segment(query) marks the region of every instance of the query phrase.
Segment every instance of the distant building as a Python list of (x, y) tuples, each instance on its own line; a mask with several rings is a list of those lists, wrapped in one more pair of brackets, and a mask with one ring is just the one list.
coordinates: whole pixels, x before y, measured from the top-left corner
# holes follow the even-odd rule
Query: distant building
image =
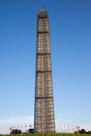
[(54, 109), (53, 93), (52, 76), (51, 59), (50, 39), (49, 22), (49, 16), (47, 12), (46, 12), (44, 8), (42, 8), (38, 14), (37, 19), (37, 42), (36, 59), (36, 75), (35, 92), (35, 105), (34, 122), (34, 132), (37, 133), (50, 133), (55, 132), (55, 126)]

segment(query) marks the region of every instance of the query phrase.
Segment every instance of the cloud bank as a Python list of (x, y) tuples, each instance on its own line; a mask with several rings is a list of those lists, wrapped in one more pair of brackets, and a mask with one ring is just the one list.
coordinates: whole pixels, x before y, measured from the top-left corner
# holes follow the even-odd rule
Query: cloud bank
[[(9, 128), (13, 127), (17, 127), (15, 128), (19, 127), (19, 129), (21, 129), (23, 131), (27, 130), (30, 128), (30, 124), (31, 125), (33, 129), (34, 125), (33, 127), (34, 123), (34, 117), (32, 116), (22, 116), (24, 117), (19, 117), (4, 119), (0, 119), (0, 134), (9, 134), (10, 132)], [(60, 130), (64, 129), (69, 129), (67, 128), (68, 124), (76, 126), (78, 124), (73, 124), (74, 121), (72, 120), (56, 119), (55, 123), (56, 125), (56, 131), (59, 132), (63, 132)], [(91, 130), (91, 124), (79, 124), (80, 128), (83, 128), (87, 131)], [(25, 127), (26, 124), (27, 127)], [(21, 127), (22, 125), (22, 129)], [(64, 127), (65, 125), (65, 128)]]
[[(23, 117), (18, 117), (5, 119), (1, 120), (3, 119), (0, 119), (0, 134), (9, 134), (10, 132), (9, 128), (13, 127), (17, 128), (18, 127), (24, 131), (30, 128), (29, 127), (31, 124), (33, 128), (34, 117), (32, 116), (25, 116)], [(25, 124), (27, 126), (25, 129)], [(21, 127), (22, 125), (22, 129)]]

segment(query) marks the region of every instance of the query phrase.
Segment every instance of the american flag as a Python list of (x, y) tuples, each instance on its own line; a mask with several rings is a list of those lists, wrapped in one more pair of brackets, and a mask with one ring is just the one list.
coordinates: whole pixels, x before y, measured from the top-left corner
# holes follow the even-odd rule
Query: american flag
[(10, 131), (12, 131), (12, 128), (9, 128)]

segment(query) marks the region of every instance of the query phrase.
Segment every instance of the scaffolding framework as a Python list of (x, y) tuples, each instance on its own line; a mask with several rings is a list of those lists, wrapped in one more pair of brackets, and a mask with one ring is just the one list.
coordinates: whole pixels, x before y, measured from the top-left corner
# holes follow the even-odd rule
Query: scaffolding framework
[(36, 59), (36, 75), (35, 92), (35, 103), (34, 120), (34, 131), (37, 133), (50, 133), (55, 132), (55, 127), (54, 110), (53, 92), (52, 80), (52, 76), (51, 59), (50, 41), (49, 20), (49, 18), (48, 14), (43, 7), (38, 14), (37, 19), (37, 42)]

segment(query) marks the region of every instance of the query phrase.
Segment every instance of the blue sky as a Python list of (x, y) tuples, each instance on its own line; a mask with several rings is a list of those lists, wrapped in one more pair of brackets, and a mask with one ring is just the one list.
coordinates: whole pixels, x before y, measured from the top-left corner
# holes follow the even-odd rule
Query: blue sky
[[(52, 60), (53, 82), (54, 99), (55, 111), (55, 118), (57, 123), (62, 124), (70, 124), (82, 126), (88, 130), (91, 129), (91, 67), (91, 0), (0, 0), (0, 116), (1, 126), (3, 120), (3, 128), (0, 129), (0, 133), (8, 132), (8, 123), (5, 127), (7, 121), (12, 120), (12, 125), (14, 120), (21, 118), (25, 119), (32, 116), (32, 122), (30, 121), (33, 125), (34, 105), (35, 81), (35, 70), (36, 48), (37, 14), (42, 7), (46, 9), (50, 16), (50, 28), (51, 46)], [(17, 121), (17, 124), (21, 123)], [(4, 126), (6, 130), (3, 130)]]

